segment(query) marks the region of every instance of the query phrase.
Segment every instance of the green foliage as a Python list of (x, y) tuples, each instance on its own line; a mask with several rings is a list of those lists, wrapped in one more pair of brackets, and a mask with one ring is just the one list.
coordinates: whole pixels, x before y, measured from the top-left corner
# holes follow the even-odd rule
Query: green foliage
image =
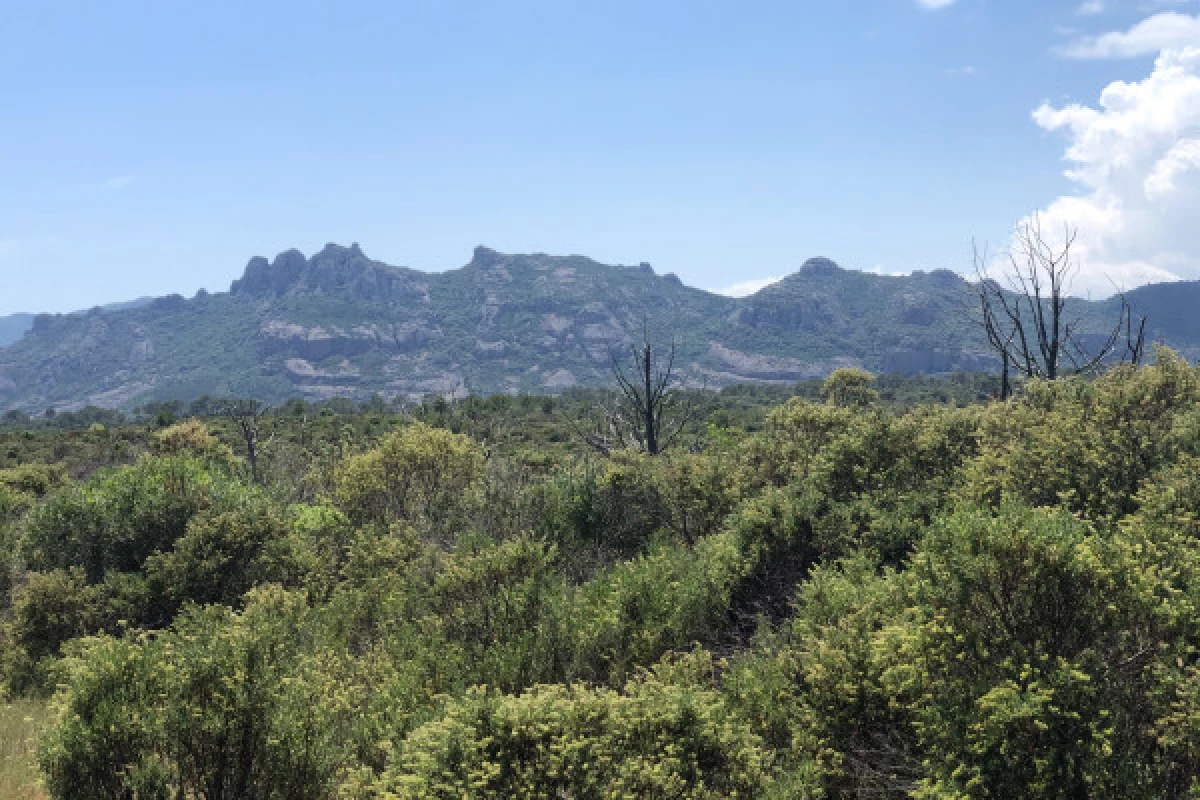
[(880, 395), (871, 386), (876, 377), (869, 372), (856, 368), (840, 368), (835, 370), (827, 377), (822, 386), (821, 393), (822, 399), (833, 405), (845, 407), (866, 407), (878, 401)]
[(11, 492), (39, 498), (43, 497), (51, 491), (65, 485), (67, 478), (66, 473), (60, 466), (44, 464), (27, 464), (0, 470), (0, 486)]
[(349, 792), (349, 797), (396, 798), (557, 798), (566, 796), (583, 799), (661, 797), (708, 799), (760, 796), (770, 781), (770, 758), (746, 726), (727, 714), (721, 696), (712, 690), (676, 684), (651, 673), (628, 683), (623, 691), (545, 686), (514, 696), (477, 689), (448, 705), (442, 716), (413, 731), (403, 743), (398, 763), (376, 778), (368, 778)]
[(789, 763), (804, 766), (831, 796), (902, 795), (910, 784), (919, 757), (908, 696), (898, 692), (891, 678), (898, 665), (893, 642), (898, 632), (904, 630), (909, 600), (904, 582), (893, 573), (879, 574), (874, 560), (860, 553), (831, 565), (816, 568), (798, 593), (794, 619), (778, 633), (760, 634), (754, 649), (734, 660), (726, 680), (733, 705), (754, 724), (754, 729)]
[(59, 696), (54, 712), (56, 723), (41, 744), (40, 761), (50, 796), (66, 800), (103, 797), (169, 798), (169, 767), (158, 758), (154, 747), (161, 735), (158, 716), (146, 713), (155, 704), (162, 675), (149, 647), (112, 639), (80, 642), (84, 656), (70, 672), (69, 690)]
[[(263, 452), (263, 485), (251, 487), (220, 446), (232, 432), (224, 423), (174, 425), (182, 408), (153, 408), (158, 433), (127, 440), (156, 454), (64, 484), (77, 468), (24, 468), (0, 482), (0, 535), (10, 542), (5, 605), (0, 606), (0, 668), (7, 691), (35, 695), (60, 685), (40, 759), (53, 798), (681, 797), (1186, 798), (1200, 790), (1200, 371), (1166, 351), (1151, 366), (1115, 368), (1093, 381), (1030, 382), (1012, 401), (971, 407), (923, 406), (899, 412), (886, 401), (895, 386), (844, 375), (839, 388), (880, 388), (880, 400), (833, 393), (828, 403), (795, 396), (765, 415), (757, 391), (731, 392), (719, 410), (731, 427), (710, 426), (680, 449), (655, 459), (624, 452), (600, 459), (573, 451), (559, 415), (585, 399), (521, 397), (423, 404), (408, 420), (377, 404), (291, 405), (273, 417), (274, 444)], [(17, 456), (55, 451), (50, 431), (29, 431)]]
[(1172, 671), (1184, 658), (1191, 660), (1191, 622), (1179, 614), (1193, 612), (1192, 599), (1175, 608), (1156, 568), (1123, 542), (1094, 534), (1068, 514), (1005, 508), (997, 518), (981, 512), (961, 512), (935, 527), (912, 564), (923, 617), (909, 646), (923, 669), (898, 677), (907, 690), (919, 693), (917, 725), (931, 768), (920, 793), (930, 796), (957, 796), (981, 792), (1051, 798), (1096, 793), (1106, 796), (1161, 797), (1172, 768), (1153, 732), (1157, 716), (1165, 711), (1160, 698), (1164, 668)]
[(334, 477), (333, 494), (336, 504), (357, 521), (367, 523), (414, 522), (422, 518), (441, 523), (462, 503), (464, 496), (483, 475), (483, 449), (468, 437), (415, 423), (390, 434), (368, 453), (349, 458), (338, 470)]
[(98, 589), (88, 585), (80, 569), (32, 573), (14, 595), (12, 608), (0, 635), (5, 645), (0, 660), (0, 672), (6, 684), (18, 694), (44, 689), (49, 682), (46, 672), (53, 669), (53, 657), (60, 655), (62, 645), (73, 639), (95, 631), (101, 624), (106, 611), (104, 599)]
[(216, 438), (202, 421), (195, 419), (190, 419), (155, 432), (151, 438), (152, 448), (155, 453), (161, 455), (178, 455), (189, 454), (198, 458), (209, 459), (220, 462), (232, 462), (233, 456), (231, 448)]
[(230, 606), (238, 606), (243, 595), (258, 584), (272, 582), (284, 583), (295, 577), (288, 547), (288, 527), (282, 515), (260, 500), (228, 511), (202, 511), (190, 520), (184, 533), (169, 551), (150, 554), (144, 565), (146, 575), (158, 598), (165, 603), (164, 612), (178, 608), (188, 601), (201, 604), (220, 603)]
[(553, 552), (534, 540), (522, 537), (496, 545), (485, 541), (464, 543), (441, 567), (431, 585), (430, 614), (424, 627), (427, 634), (435, 633), (455, 655), (446, 654), (446, 662), (458, 657), (475, 682), (488, 683), (505, 690), (514, 690), (561, 675), (565, 641), (561, 608), (563, 582), (553, 568)]
[(225, 476), (209, 469), (189, 456), (145, 459), (132, 466), (101, 472), (85, 484), (65, 487), (31, 512), (22, 551), (30, 567), (39, 570), (81, 567), (92, 584), (101, 581), (108, 570), (130, 572), (138, 570), (152, 553), (170, 548), (185, 532), (191, 518), (203, 509), (236, 504), (247, 491)]
[(580, 575), (591, 574), (587, 566), (595, 567), (640, 553), (660, 532), (691, 546), (701, 538), (717, 531), (736, 503), (738, 495), (731, 456), (720, 453), (669, 452), (652, 458), (640, 453), (622, 452), (599, 464), (589, 458), (576, 462), (554, 474), (538, 489), (536, 526), (540, 535), (557, 542), (568, 555), (577, 556), (568, 568)]
[(348, 756), (343, 735), (354, 702), (339, 681), (337, 659), (303, 653), (309, 611), (294, 596), (266, 589), (255, 596), (240, 616), (219, 607), (185, 613), (171, 633), (145, 641), (97, 640), (82, 650), (57, 709), (59, 724), (43, 744), (42, 761), (50, 791), (58, 798), (197, 796), (300, 800), (332, 797), (333, 782)]
[(1077, 379), (1049, 382), (1031, 382), (1024, 396), (1010, 404), (990, 407), (981, 418), (980, 455), (968, 468), (964, 496), (972, 502), (997, 506), (1009, 499), (1037, 506), (1064, 506), (1093, 520), (1114, 521), (1136, 509), (1135, 497), (1141, 482), (1180, 453), (1181, 447), (1200, 443), (1177, 435), (1181, 426), (1195, 413), (1200, 394), (1200, 376), (1185, 360), (1164, 349), (1157, 350), (1154, 364), (1139, 369), (1121, 365), (1092, 382)]

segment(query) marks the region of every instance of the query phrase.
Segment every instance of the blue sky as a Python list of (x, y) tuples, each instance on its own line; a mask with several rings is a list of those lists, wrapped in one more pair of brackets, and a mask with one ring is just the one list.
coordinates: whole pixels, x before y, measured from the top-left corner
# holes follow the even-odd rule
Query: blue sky
[[(1034, 110), (1096, 105), (1103, 89), (1116, 81), (1148, 81), (1161, 48), (1191, 43), (1191, 3), (1024, 0), (861, 0), (769, 2), (304, 2), (0, 2), (0, 312), (68, 310), (150, 294), (225, 289), (252, 255), (357, 241), (371, 257), (431, 271), (461, 266), (477, 243), (510, 252), (581, 253), (609, 262), (649, 262), (695, 286), (714, 288), (789, 273), (810, 256), (828, 255), (848, 267), (890, 271), (968, 267), (972, 237), (1001, 244), (1016, 220), (1096, 187), (1064, 176), (1064, 155), (1079, 125), (1034, 121)], [(1167, 15), (1174, 28), (1139, 45), (1137, 24)], [(1114, 255), (1097, 244), (1092, 253), (1117, 265), (1163, 261), (1168, 256)], [(1163, 266), (1171, 275), (1196, 278), (1190, 261)]]

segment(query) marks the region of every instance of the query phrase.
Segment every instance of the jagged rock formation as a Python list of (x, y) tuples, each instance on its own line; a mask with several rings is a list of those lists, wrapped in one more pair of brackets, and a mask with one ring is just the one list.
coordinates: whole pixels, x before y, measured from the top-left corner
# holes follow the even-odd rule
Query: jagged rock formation
[[(789, 383), (853, 364), (877, 371), (938, 372), (991, 368), (993, 360), (965, 311), (971, 290), (959, 275), (945, 270), (895, 277), (844, 270), (828, 259), (809, 259), (799, 271), (747, 298), (733, 299), (685, 286), (673, 275), (659, 275), (647, 264), (610, 267), (580, 256), (510, 255), (479, 246), (466, 266), (441, 273), (425, 273), (370, 260), (358, 246), (329, 245), (309, 258), (292, 249), (270, 259), (254, 257), (226, 294), (201, 292), (191, 299), (174, 295), (119, 309), (97, 309), (74, 315), (37, 315), (25, 336), (0, 351), (0, 408), (76, 408), (84, 405), (129, 406), (148, 401), (233, 393), (277, 401), (288, 397), (465, 395), (470, 392), (547, 391), (608, 384), (612, 356), (639, 338), (644, 324), (662, 342), (673, 336), (679, 345), (677, 362), (690, 383), (716, 386), (738, 382)], [(1189, 352), (1200, 350), (1200, 324), (1191, 310), (1200, 304), (1200, 283), (1183, 283), (1131, 292), (1135, 307), (1151, 316), (1150, 335)], [(1083, 316), (1100, 318), (1109, 306), (1079, 302)]]

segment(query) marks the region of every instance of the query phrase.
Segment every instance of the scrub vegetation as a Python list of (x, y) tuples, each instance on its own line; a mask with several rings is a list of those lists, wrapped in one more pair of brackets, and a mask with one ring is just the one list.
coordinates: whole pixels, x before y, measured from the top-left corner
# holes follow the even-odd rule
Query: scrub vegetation
[(0, 434), (0, 688), (8, 703), (0, 714), (0, 796), (74, 798), (759, 798), (1190, 798), (1200, 787), (1200, 369), (1161, 348), (1139, 365), (1115, 365), (1096, 376), (1023, 381), (1001, 402), (992, 378), (876, 379), (861, 370), (836, 371), (824, 384), (693, 393), (695, 416), (667, 448), (597, 450), (575, 433), (580, 418), (605, 403), (600, 393), (436, 400), (401, 409), (381, 401), (288, 404), (258, 416), (252, 470), (243, 433), (221, 403), (163, 404), (125, 416), (95, 412), (8, 420)]

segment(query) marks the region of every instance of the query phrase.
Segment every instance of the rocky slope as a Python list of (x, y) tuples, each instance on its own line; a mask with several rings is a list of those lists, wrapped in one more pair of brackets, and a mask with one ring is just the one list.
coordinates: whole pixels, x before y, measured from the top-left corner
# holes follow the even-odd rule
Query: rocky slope
[[(470, 392), (553, 391), (608, 383), (611, 354), (623, 350), (647, 327), (655, 341), (678, 341), (678, 363), (690, 382), (715, 386), (738, 382), (787, 382), (823, 375), (841, 365), (860, 365), (876, 371), (938, 372), (989, 368), (993, 362), (968, 314), (970, 288), (955, 272), (937, 271), (896, 278), (846, 270), (826, 259), (810, 259), (798, 272), (748, 298), (733, 299), (685, 286), (673, 275), (658, 275), (648, 264), (610, 267), (580, 256), (506, 255), (480, 246), (467, 266), (441, 273), (426, 273), (372, 261), (357, 247), (331, 245), (309, 258), (292, 249), (269, 260), (254, 257), (229, 292), (158, 298), (138, 307), (36, 317), (26, 335), (0, 351), (0, 408), (67, 409), (90, 405), (127, 407), (150, 401), (233, 393), (277, 401), (290, 397), (463, 395)], [(1131, 295), (1138, 309), (1151, 314), (1153, 336), (1188, 351), (1200, 350), (1200, 325), (1188, 308), (1200, 307), (1200, 282), (1141, 289)], [(1106, 306), (1079, 302), (1082, 314), (1099, 318)]]

